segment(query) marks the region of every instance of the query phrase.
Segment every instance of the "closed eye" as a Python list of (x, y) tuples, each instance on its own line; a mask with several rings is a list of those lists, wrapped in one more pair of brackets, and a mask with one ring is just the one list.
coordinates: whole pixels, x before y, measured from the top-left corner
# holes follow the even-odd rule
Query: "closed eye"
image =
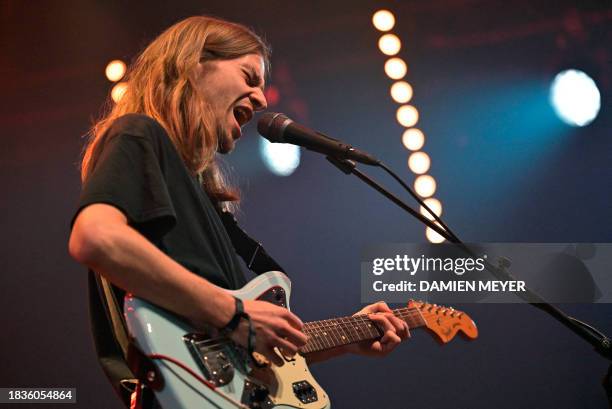
[(243, 70), (244, 74), (245, 74), (245, 78), (248, 85), (253, 87), (258, 85), (258, 81), (257, 80), (252, 73), (249, 72), (245, 70)]
[(258, 87), (262, 89), (263, 92), (264, 86), (264, 82), (260, 75), (255, 72), (255, 71), (248, 69), (243, 69), (243, 73), (245, 74), (245, 78), (247, 82), (247, 84), (251, 87)]

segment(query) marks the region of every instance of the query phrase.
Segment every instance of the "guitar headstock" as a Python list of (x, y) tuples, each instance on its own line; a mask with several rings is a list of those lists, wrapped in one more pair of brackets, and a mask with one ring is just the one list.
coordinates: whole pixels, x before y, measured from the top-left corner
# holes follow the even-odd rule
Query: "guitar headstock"
[(478, 331), (476, 325), (467, 314), (451, 307), (446, 307), (412, 300), (408, 302), (408, 307), (417, 309), (420, 313), (425, 322), (426, 327), (438, 336), (441, 343), (448, 343), (460, 330), (467, 338), (474, 339), (478, 337)]

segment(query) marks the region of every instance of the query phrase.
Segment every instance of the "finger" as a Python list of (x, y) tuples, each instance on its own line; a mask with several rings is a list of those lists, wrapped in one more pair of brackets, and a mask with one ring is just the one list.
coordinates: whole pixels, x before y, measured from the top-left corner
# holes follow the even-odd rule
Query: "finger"
[(387, 344), (382, 344), (382, 354), (385, 355), (386, 355), (392, 352), (399, 344), (393, 343), (385, 343)]
[(274, 342), (279, 349), (283, 351), (285, 356), (293, 356), (297, 353), (299, 348), (294, 344), (287, 340), (282, 338), (277, 338)]
[(287, 321), (288, 321), (291, 326), (299, 330), (301, 330), (304, 326), (304, 324), (297, 316), (286, 309), (282, 309), (285, 311), (280, 315)]
[(361, 313), (365, 313), (367, 314), (372, 313), (387, 312), (391, 312), (391, 311), (387, 304), (383, 301), (379, 301), (379, 302), (372, 304), (369, 305), (363, 308), (358, 314)]
[(405, 335), (405, 337), (401, 338), (404, 340), (410, 338), (411, 338), (411, 334), (410, 329), (407, 323), (405, 321), (404, 324), (405, 330), (403, 332)]
[(369, 349), (370, 349), (370, 351), (376, 354), (379, 354), (383, 352), (384, 348), (380, 341), (376, 341), (372, 343)]
[(393, 315), (389, 315), (388, 318), (391, 323), (394, 327), (395, 328), (395, 332), (399, 335), (401, 339), (405, 339), (409, 337), (409, 333), (408, 328), (406, 322), (397, 317)]
[(387, 354), (394, 350), (401, 342), (400, 338), (393, 332), (389, 331), (381, 338), (380, 342), (383, 354)]
[(395, 329), (391, 323), (389, 322), (388, 318), (381, 314), (372, 314), (368, 317), (374, 322), (375, 322), (382, 331), (385, 332), (390, 330), (395, 331)]
[(286, 338), (287, 340), (300, 347), (306, 345), (308, 340), (308, 336), (302, 332), (286, 323), (283, 326), (282, 324), (276, 333), (282, 338)]
[(392, 313), (392, 311), (388, 305), (383, 301), (379, 301), (379, 302), (375, 304), (379, 312), (387, 312)]
[(386, 332), (380, 340), (381, 344), (385, 345), (388, 344), (399, 344), (401, 341), (400, 337), (394, 332), (390, 330)]

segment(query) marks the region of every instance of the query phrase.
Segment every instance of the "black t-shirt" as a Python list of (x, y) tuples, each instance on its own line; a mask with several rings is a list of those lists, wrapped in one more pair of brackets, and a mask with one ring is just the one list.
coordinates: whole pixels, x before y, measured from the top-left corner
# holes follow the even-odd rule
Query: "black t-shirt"
[(165, 253), (192, 272), (223, 288), (234, 289), (242, 287), (246, 282), (229, 237), (213, 204), (195, 177), (189, 172), (164, 129), (157, 121), (144, 115), (130, 114), (116, 119), (105, 135), (102, 153), (83, 187), (77, 212), (90, 204), (105, 203), (116, 207), (126, 215), (129, 225), (140, 232)]

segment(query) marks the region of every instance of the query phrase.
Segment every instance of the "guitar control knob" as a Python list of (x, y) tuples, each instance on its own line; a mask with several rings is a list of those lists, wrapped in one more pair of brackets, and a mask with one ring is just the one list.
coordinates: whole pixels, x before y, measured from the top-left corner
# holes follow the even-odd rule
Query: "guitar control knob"
[(264, 402), (267, 398), (269, 393), (267, 388), (263, 386), (258, 385), (251, 390), (250, 397), (251, 402)]

